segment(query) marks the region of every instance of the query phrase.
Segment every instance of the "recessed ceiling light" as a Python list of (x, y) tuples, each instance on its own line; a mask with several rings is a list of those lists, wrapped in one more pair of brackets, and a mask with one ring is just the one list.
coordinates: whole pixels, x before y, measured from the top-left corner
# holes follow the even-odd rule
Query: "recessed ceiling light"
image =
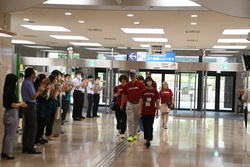
[(75, 42), (68, 42), (71, 44), (78, 46), (103, 46), (101, 44), (97, 43), (89, 43)]
[(225, 29), (222, 34), (225, 35), (247, 35), (250, 31), (250, 29)]
[(0, 33), (0, 37), (12, 37), (12, 36), (4, 33)]
[(233, 45), (235, 46), (230, 45), (228, 46), (213, 46), (214, 49), (218, 49), (216, 48), (221, 49), (244, 49), (248, 46), (239, 46)]
[(198, 4), (189, 0), (173, 0), (171, 1), (163, 1), (165, 2), (161, 5), (164, 6), (171, 6), (171, 7), (175, 6), (176, 8), (176, 6), (180, 7), (193, 6), (202, 6)]
[(197, 23), (191, 23), (191, 25), (197, 25)]
[(245, 39), (218, 39), (217, 43), (250, 43), (250, 41), (249, 41)]
[(135, 15), (131, 14), (127, 14), (128, 17), (133, 17)]
[(191, 17), (198, 17), (198, 15), (191, 15)]
[(109, 48), (86, 48), (84, 49), (91, 50), (96, 50), (101, 51), (101, 50), (105, 51), (106, 50), (107, 51), (112, 49)]
[(49, 35), (49, 36), (57, 39), (72, 40), (89, 40), (89, 39), (83, 36), (73, 36), (59, 35)]
[(134, 22), (135, 25), (139, 25), (141, 23), (137, 22)]
[(30, 41), (24, 40), (12, 40), (12, 43), (15, 44), (35, 44), (35, 43)]
[(80, 23), (84, 23), (84, 21), (80, 20), (81, 21), (77, 21)]
[(132, 33), (137, 34), (135, 33), (140, 34), (164, 34), (164, 30), (162, 29), (155, 29), (141, 28), (122, 28), (120, 29), (126, 33)]
[(29, 21), (29, 19), (28, 18), (24, 18), (23, 21)]
[[(147, 44), (146, 44), (141, 44), (140, 46), (144, 48), (147, 48), (151, 46)], [(165, 45), (165, 48), (171, 48), (171, 45)]]
[(22, 26), (35, 31), (50, 31), (65, 32), (70, 32), (70, 30), (64, 27), (60, 26), (53, 26), (37, 25), (23, 25), (22, 23), (21, 27)]
[(72, 15), (72, 13), (66, 12), (65, 15)]
[(135, 41), (142, 42), (168, 42), (168, 39), (166, 38), (131, 38)]
[(30, 45), (23, 45), (24, 47), (33, 48), (38, 48), (49, 49), (53, 49), (53, 48), (48, 46), (44, 46)]

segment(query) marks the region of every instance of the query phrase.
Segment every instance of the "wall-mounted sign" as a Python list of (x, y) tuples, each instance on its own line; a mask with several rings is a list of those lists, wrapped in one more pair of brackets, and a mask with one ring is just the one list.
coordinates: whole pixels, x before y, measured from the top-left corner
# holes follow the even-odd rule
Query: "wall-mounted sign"
[(161, 63), (160, 68), (161, 69), (172, 69), (170, 70), (174, 69), (178, 69), (178, 63), (170, 62), (163, 62), (165, 63)]

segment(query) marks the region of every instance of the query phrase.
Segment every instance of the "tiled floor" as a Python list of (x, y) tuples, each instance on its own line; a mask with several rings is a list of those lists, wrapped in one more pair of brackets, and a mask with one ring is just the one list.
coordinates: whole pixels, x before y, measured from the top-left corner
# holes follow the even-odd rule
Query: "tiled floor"
[[(3, 167), (90, 167), (98, 166), (129, 167), (135, 166), (140, 167), (164, 167), (168, 166), (175, 167), (184, 167), (188, 166), (193, 167), (203, 166), (212, 167), (231, 167), (250, 166), (250, 130), (245, 130), (243, 121), (239, 120), (221, 119), (208, 118), (204, 119), (198, 118), (170, 117), (168, 129), (161, 128), (161, 118), (156, 119), (154, 125), (154, 138), (149, 149), (144, 147), (143, 133), (139, 134), (137, 142), (129, 143), (125, 140), (121, 140), (116, 134), (115, 118), (114, 114), (105, 114), (101, 113), (99, 118), (90, 118), (77, 122), (73, 122), (72, 119), (62, 127), (64, 134), (60, 135), (55, 141), (51, 141), (44, 146), (40, 144), (36, 147), (44, 152), (40, 155), (30, 155), (21, 153), (21, 134), (18, 135), (14, 152), (15, 160), (1, 160), (0, 166)], [(1, 131), (1, 139), (3, 134)]]

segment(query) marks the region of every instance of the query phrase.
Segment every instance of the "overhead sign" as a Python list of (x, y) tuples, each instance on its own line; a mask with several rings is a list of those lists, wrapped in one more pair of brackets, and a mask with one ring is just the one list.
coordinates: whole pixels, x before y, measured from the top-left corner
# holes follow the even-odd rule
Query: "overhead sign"
[(178, 63), (168, 62), (163, 62), (165, 63), (161, 63), (160, 68), (161, 69), (178, 69)]
[(165, 45), (150, 45), (149, 50), (150, 55), (164, 55), (165, 53)]
[(175, 62), (175, 57), (176, 53), (174, 52), (166, 52), (168, 53), (164, 53), (164, 55), (147, 55), (146, 61), (151, 61), (166, 62)]
[(137, 52), (129, 52), (127, 56), (127, 60), (130, 61), (137, 61)]

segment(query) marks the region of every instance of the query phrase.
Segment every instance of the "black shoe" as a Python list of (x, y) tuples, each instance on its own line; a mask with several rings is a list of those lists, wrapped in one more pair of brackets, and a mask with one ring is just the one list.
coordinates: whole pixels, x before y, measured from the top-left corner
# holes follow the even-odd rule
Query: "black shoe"
[(41, 139), (45, 142), (43, 143), (48, 143), (48, 140), (47, 140), (43, 138)]
[(150, 141), (148, 139), (145, 144), (145, 145), (148, 149), (150, 145)]
[(37, 150), (36, 148), (32, 148), (34, 149), (29, 149), (27, 152), (27, 154), (41, 154), (42, 152)]
[(2, 159), (7, 160), (15, 159), (15, 157), (7, 155), (8, 154), (1, 153), (1, 155)]
[(77, 117), (72, 120), (76, 121), (81, 121), (81, 118)]
[(101, 117), (98, 115), (94, 115), (94, 117)]
[(22, 153), (27, 153), (28, 149), (27, 148), (23, 148), (22, 151)]
[(87, 116), (87, 118), (95, 118), (92, 116)]
[(83, 116), (79, 117), (82, 119), (85, 119), (85, 117)]

